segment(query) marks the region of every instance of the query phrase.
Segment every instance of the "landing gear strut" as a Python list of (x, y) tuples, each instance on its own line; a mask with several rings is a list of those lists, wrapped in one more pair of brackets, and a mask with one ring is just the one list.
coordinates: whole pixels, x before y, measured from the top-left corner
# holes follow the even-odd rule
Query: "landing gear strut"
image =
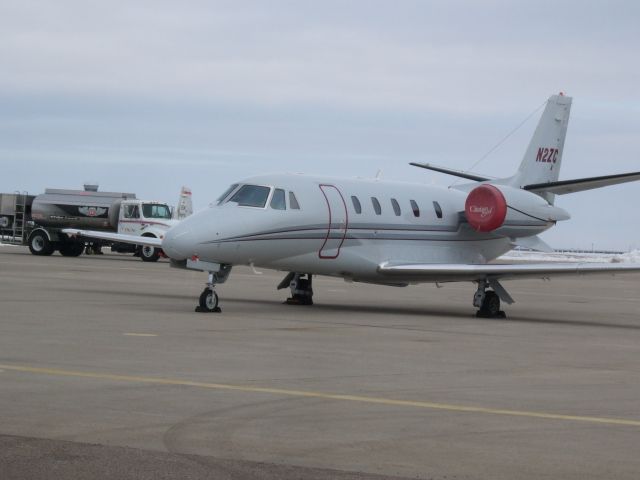
[[(473, 301), (473, 305), (478, 308), (476, 315), (477, 317), (486, 318), (506, 318), (506, 315), (504, 311), (500, 310), (500, 297), (496, 290), (503, 292), (507, 297), (505, 300), (509, 303), (513, 303), (513, 301), (500, 284), (495, 280), (480, 280), (478, 283), (478, 288), (474, 295)], [(494, 290), (487, 290), (490, 285)]]
[(286, 304), (295, 305), (313, 305), (312, 274), (302, 274), (291, 272), (285, 278), (278, 286), (278, 289), (289, 287), (291, 291), (291, 296), (285, 302)]
[[(222, 311), (219, 305), (219, 298), (215, 290), (215, 285), (218, 283), (223, 283), (229, 275), (230, 268), (227, 270), (221, 270), (221, 272), (208, 271), (208, 280), (205, 288), (199, 298), (199, 304), (195, 309), (196, 312), (212, 313), (219, 313)], [(223, 276), (219, 275), (223, 271)]]

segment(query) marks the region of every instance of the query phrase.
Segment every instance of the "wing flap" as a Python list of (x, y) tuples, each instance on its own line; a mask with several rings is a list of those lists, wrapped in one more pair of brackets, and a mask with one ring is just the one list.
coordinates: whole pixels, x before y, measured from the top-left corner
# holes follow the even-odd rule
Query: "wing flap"
[(392, 277), (400, 277), (408, 281), (421, 282), (444, 282), (473, 281), (493, 278), (497, 279), (520, 278), (546, 278), (560, 276), (605, 274), (612, 275), (626, 273), (640, 273), (640, 264), (581, 263), (565, 263), (551, 264), (547, 263), (529, 264), (483, 264), (479, 265), (467, 264), (394, 264), (387, 262), (379, 265), (378, 273)]
[(162, 239), (151, 237), (146, 237), (113, 233), (107, 232), (86, 230), (70, 229), (63, 229), (62, 232), (72, 237), (79, 237), (90, 238), (140, 245), (155, 247), (162, 247)]

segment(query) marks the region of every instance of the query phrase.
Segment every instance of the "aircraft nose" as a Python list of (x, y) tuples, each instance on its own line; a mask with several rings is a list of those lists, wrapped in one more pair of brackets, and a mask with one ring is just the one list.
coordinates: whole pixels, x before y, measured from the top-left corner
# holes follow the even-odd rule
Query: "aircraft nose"
[(178, 260), (182, 260), (192, 257), (195, 245), (194, 236), (191, 228), (182, 222), (166, 232), (162, 245), (163, 250), (171, 259)]

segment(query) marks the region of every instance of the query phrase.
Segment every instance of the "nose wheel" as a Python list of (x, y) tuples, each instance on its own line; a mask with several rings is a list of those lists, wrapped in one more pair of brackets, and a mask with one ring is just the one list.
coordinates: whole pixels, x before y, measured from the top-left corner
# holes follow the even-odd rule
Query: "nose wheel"
[(208, 287), (204, 289), (199, 298), (199, 304), (196, 308), (196, 312), (200, 312), (217, 313), (221, 312), (221, 308), (218, 306), (219, 298), (217, 294), (213, 288)]
[(209, 272), (208, 279), (205, 289), (202, 292), (199, 298), (199, 303), (195, 310), (196, 312), (207, 313), (219, 313), (222, 311), (219, 305), (219, 298), (215, 289), (216, 283), (223, 283), (226, 279), (230, 271), (230, 267), (222, 273)]

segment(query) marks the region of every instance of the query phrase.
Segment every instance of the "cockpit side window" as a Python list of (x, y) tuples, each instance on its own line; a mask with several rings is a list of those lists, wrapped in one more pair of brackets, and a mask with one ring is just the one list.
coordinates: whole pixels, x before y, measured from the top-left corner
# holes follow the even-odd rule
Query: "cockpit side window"
[(264, 208), (266, 204), (271, 189), (270, 187), (253, 185), (244, 185), (227, 201), (236, 203), (240, 206), (244, 206)]
[(300, 206), (295, 195), (291, 190), (289, 193), (289, 204), (291, 209), (299, 210), (300, 208)]
[(238, 187), (238, 184), (233, 184), (218, 198), (216, 202), (219, 206), (222, 202)]
[(286, 210), (285, 191), (281, 189), (276, 188), (270, 203), (270, 208), (278, 210)]

